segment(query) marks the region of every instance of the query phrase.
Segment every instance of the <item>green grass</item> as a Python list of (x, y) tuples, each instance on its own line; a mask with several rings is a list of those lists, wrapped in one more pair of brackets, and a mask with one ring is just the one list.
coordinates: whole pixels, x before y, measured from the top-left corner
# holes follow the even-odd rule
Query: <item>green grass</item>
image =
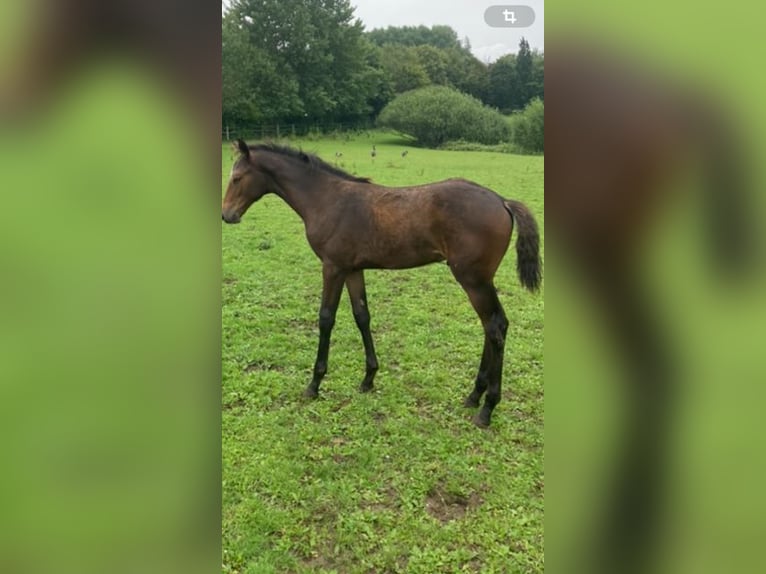
[[(522, 291), (515, 274), (515, 252), (511, 248), (495, 279), (509, 319), (503, 394), (489, 430), (479, 430), (469, 421), (474, 411), (460, 406), (472, 386), (483, 343), (481, 324), (445, 264), (404, 271), (366, 271), (367, 290), (380, 368), (374, 393), (360, 394), (357, 389), (364, 373), (364, 352), (346, 294), (341, 302), (332, 339), (328, 373), (315, 402), (300, 397), (310, 378), (318, 339), (317, 317), (321, 285), (321, 266), (306, 242), (301, 219), (275, 196), (268, 196), (250, 208), (239, 226), (223, 226), (223, 435), (223, 572), (257, 574), (280, 573), (439, 573), (443, 572), (524, 573), (543, 572), (543, 296)], [(343, 153), (338, 166), (392, 187), (461, 176), (478, 182), (506, 196), (524, 201), (535, 213), (543, 230), (543, 158), (484, 152), (434, 151), (411, 147), (407, 141), (385, 133), (373, 132), (348, 138), (344, 135), (291, 143), (334, 163), (336, 151)], [(223, 187), (234, 155), (227, 146), (223, 151)], [(369, 153), (374, 142), (379, 153), (373, 162)]]

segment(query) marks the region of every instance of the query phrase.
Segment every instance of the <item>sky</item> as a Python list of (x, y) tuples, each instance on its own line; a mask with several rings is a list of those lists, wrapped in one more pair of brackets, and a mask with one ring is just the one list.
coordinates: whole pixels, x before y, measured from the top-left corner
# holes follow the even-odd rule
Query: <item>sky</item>
[(526, 38), (532, 49), (544, 50), (544, 0), (529, 0), (517, 3), (532, 7), (537, 15), (534, 24), (528, 28), (492, 28), (484, 22), (484, 13), (487, 7), (494, 5), (511, 5), (515, 2), (503, 2), (478, 0), (351, 0), (351, 4), (356, 7), (355, 14), (365, 25), (367, 30), (389, 26), (447, 25), (453, 28), (461, 39), (468, 36), (474, 54), (481, 62), (492, 62), (504, 54), (516, 52), (522, 36)]

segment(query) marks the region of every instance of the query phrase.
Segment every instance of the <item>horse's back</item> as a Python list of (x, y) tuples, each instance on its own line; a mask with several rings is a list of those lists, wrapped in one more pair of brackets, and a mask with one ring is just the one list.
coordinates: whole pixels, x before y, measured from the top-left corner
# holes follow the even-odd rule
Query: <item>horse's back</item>
[(511, 219), (497, 194), (473, 182), (453, 179), (419, 186), (391, 188), (380, 186), (368, 186), (356, 190), (348, 196), (341, 225), (335, 227), (330, 238), (319, 248), (342, 266), (354, 268), (410, 268), (446, 260), (452, 265), (454, 260), (465, 264), (482, 261), (485, 266), (496, 268), (507, 248), (512, 226)]
[(474, 182), (463, 179), (450, 179), (430, 184), (409, 188), (400, 188), (392, 193), (404, 198), (398, 214), (400, 221), (406, 221), (407, 235), (417, 241), (424, 242), (437, 251), (452, 266), (478, 266), (486, 269), (488, 273), (493, 274), (507, 250), (512, 230), (512, 220), (503, 205), (503, 198), (493, 191)]
[(454, 232), (467, 233), (481, 233), (493, 228), (504, 228), (509, 221), (508, 215), (503, 208), (503, 198), (491, 190), (471, 181), (463, 179), (451, 179), (418, 186), (394, 188), (377, 187), (376, 193), (370, 194), (370, 208), (376, 223), (385, 227), (391, 227), (397, 234), (404, 227), (414, 233), (418, 230), (432, 228), (447, 227)]

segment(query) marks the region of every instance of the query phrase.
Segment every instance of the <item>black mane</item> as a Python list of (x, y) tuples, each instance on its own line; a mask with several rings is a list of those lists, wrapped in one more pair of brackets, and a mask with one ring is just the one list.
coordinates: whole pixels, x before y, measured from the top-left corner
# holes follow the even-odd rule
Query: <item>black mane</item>
[(249, 149), (253, 151), (267, 151), (295, 159), (300, 161), (315, 169), (328, 173), (349, 181), (364, 183), (370, 183), (372, 179), (364, 177), (356, 177), (336, 167), (329, 164), (315, 155), (304, 152), (293, 148), (272, 143), (250, 145)]

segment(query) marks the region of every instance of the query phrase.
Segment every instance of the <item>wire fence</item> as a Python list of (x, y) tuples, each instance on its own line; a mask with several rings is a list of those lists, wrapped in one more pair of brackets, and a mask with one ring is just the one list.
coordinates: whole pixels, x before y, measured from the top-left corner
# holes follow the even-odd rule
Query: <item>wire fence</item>
[(312, 122), (260, 124), (241, 126), (224, 124), (222, 130), (222, 141), (232, 141), (240, 138), (246, 140), (269, 140), (287, 138), (299, 138), (324, 137), (333, 134), (346, 134), (351, 133), (362, 134), (375, 128), (374, 121), (369, 119), (352, 122)]

